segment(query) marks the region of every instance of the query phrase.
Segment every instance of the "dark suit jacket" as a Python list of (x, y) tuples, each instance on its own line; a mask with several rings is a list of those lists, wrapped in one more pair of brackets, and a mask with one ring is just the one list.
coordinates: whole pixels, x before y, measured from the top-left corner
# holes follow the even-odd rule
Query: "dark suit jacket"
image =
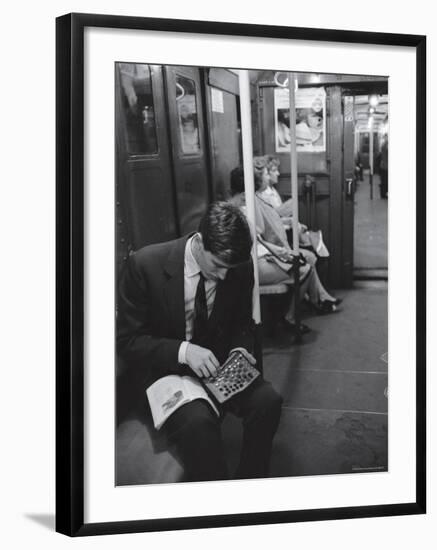
[[(161, 377), (171, 374), (193, 374), (192, 370), (178, 364), (178, 350), (185, 337), (184, 272), (184, 259), (185, 247), (188, 236), (173, 241), (144, 247), (130, 257), (120, 280), (119, 289), (117, 324), (117, 351), (129, 370), (133, 369), (141, 383), (148, 386)], [(249, 352), (253, 350), (252, 296), (253, 284), (253, 265), (250, 261), (245, 264), (228, 270), (225, 280), (218, 282), (213, 310), (208, 321), (208, 335), (204, 346), (212, 351), (221, 363), (227, 358), (230, 350), (236, 347), (245, 347)]]

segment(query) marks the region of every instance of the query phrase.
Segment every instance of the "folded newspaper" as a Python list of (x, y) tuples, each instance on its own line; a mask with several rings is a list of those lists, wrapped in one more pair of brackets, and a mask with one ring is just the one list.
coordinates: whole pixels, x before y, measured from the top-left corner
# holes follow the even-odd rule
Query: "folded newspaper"
[(172, 414), (183, 405), (197, 399), (204, 399), (209, 403), (217, 415), (221, 416), (215, 404), (209, 396), (199, 380), (189, 376), (169, 375), (158, 380), (146, 390), (147, 395), (151, 410), (155, 428), (159, 430), (168, 418)]

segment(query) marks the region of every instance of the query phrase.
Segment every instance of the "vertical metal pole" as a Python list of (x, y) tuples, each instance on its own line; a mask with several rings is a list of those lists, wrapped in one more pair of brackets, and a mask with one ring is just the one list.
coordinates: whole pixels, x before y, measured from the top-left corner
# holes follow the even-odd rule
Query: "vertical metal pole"
[[(290, 108), (290, 113), (289, 117), (290, 125), (290, 174), (291, 186), (292, 208), (293, 251), (297, 256), (293, 264), (294, 284), (294, 319), (297, 327), (300, 327), (300, 298), (299, 263), (298, 259), (299, 253), (299, 231), (298, 176), (297, 160), (296, 137), (296, 120), (295, 97), (295, 73), (288, 73), (289, 104)], [(301, 336), (299, 330), (296, 331), (296, 341), (301, 341)]]
[(298, 178), (297, 161), (296, 138), (296, 121), (295, 98), (295, 78), (294, 73), (288, 73), (288, 84), (290, 103), (290, 114), (289, 118), (290, 122), (290, 170), (292, 205), (293, 251), (298, 252), (299, 246), (298, 223), (298, 214), (299, 210), (298, 197)]
[(369, 120), (369, 127), (370, 131), (369, 138), (369, 158), (370, 174), (369, 178), (370, 188), (370, 199), (373, 200), (373, 184), (374, 162), (374, 154), (373, 131), (373, 118), (372, 116)]
[(257, 325), (261, 322), (260, 302), (259, 293), (259, 282), (257, 258), (257, 249), (255, 213), (255, 194), (253, 164), (252, 127), (251, 114), (250, 91), (249, 74), (247, 70), (239, 70), (240, 101), (242, 140), (245, 192), (247, 215), (253, 238), (253, 242), (252, 255), (254, 267), (253, 313), (253, 319)]

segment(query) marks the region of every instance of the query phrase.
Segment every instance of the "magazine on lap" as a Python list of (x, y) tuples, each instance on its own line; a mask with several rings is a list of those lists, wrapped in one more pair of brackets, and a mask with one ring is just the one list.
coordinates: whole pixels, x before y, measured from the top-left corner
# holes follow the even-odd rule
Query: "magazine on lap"
[(172, 414), (182, 406), (196, 399), (204, 399), (210, 404), (217, 416), (221, 416), (216, 406), (205, 390), (200, 381), (190, 376), (169, 375), (158, 380), (149, 387), (146, 391), (151, 410), (155, 428), (159, 430), (168, 418)]

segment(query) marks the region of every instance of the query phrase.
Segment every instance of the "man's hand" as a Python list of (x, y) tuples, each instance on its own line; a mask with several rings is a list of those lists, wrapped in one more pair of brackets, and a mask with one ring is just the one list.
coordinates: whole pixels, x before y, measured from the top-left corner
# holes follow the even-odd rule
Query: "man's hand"
[(248, 361), (250, 364), (255, 365), (257, 361), (256, 360), (245, 348), (239, 347), (231, 350), (230, 355), (234, 352), (237, 351), (241, 352)]
[(219, 362), (212, 351), (197, 345), (189, 343), (186, 350), (186, 362), (196, 375), (201, 378), (205, 377), (216, 376), (219, 365)]

